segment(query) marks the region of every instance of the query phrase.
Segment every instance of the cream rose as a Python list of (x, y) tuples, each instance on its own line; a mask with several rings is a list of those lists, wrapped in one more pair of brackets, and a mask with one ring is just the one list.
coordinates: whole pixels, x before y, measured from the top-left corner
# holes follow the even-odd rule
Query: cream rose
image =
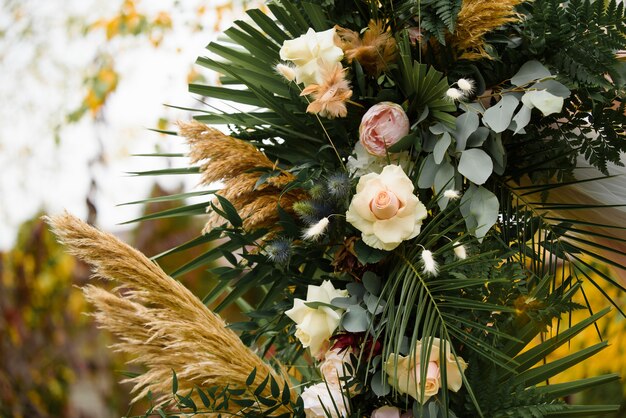
[(422, 220), (427, 216), (426, 208), (413, 193), (414, 187), (412, 182), (406, 175), (400, 166), (389, 165), (384, 168), (380, 174), (371, 173), (360, 178), (354, 195), (346, 215), (346, 220), (362, 232), (362, 238), (365, 244), (374, 248), (386, 250), (392, 250), (405, 240), (411, 239), (418, 235), (421, 229)]
[(291, 61), (295, 66), (295, 75), (297, 83), (303, 83), (306, 85), (323, 83), (323, 69), (341, 61), (344, 55), (342, 49), (335, 44), (336, 33), (334, 28), (321, 32), (316, 32), (312, 29), (308, 29), (307, 33), (295, 39), (285, 41), (280, 50), (280, 58), (285, 61)]
[(348, 401), (343, 395), (339, 386), (329, 384), (323, 382), (310, 386), (305, 389), (301, 395), (304, 405), (305, 414), (307, 418), (327, 418), (324, 408), (330, 412), (332, 418), (346, 417), (349, 412)]
[(327, 306), (320, 306), (314, 309), (306, 306), (305, 302), (320, 302), (328, 304), (336, 297), (348, 297), (348, 291), (335, 289), (330, 281), (324, 281), (321, 286), (308, 285), (307, 300), (298, 299), (294, 299), (294, 307), (284, 313), (296, 323), (296, 336), (305, 348), (310, 348), (312, 355), (318, 356), (321, 352), (325, 343), (328, 342), (333, 333), (339, 325), (343, 310), (339, 309), (334, 309)]
[(401, 106), (395, 103), (389, 102), (381, 102), (371, 107), (365, 114), (362, 119), (359, 129), (359, 133), (360, 141), (363, 146), (370, 154), (378, 156), (385, 156), (387, 153), (387, 148), (397, 142), (409, 133), (409, 119)]
[[(417, 342), (414, 355), (406, 356), (391, 354), (383, 367), (388, 376), (389, 384), (402, 394), (408, 394), (423, 404), (440, 390), (441, 380), (440, 356), (442, 341), (437, 338), (432, 338), (432, 345), (428, 359), (424, 392), (422, 397), (421, 390), (421, 366), (420, 362), (422, 347), (422, 341)], [(445, 355), (447, 388), (455, 392), (462, 387), (462, 377), (467, 365), (463, 359), (458, 357), (458, 365), (451, 352), (450, 344), (446, 342), (446, 350)]]

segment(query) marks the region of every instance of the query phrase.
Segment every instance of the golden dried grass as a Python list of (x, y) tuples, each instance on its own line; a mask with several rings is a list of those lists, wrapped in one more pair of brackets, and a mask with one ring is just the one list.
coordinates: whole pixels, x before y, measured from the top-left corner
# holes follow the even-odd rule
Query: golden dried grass
[[(295, 176), (283, 170), (278, 175), (268, 178), (265, 183), (255, 188), (258, 180), (268, 170), (278, 170), (275, 164), (253, 145), (245, 141), (234, 138), (197, 121), (190, 122), (179, 122), (180, 134), (186, 138), (191, 147), (190, 156), (192, 163), (200, 163), (201, 183), (207, 185), (219, 181), (223, 182), (224, 188), (218, 193), (232, 203), (242, 220), (244, 229), (251, 230), (267, 227), (275, 227), (278, 218), (278, 205), (289, 212), (295, 202), (304, 198), (301, 190), (282, 191), (286, 186), (295, 180)], [(225, 222), (216, 212), (209, 212), (209, 219), (204, 227), (205, 232)]]
[(486, 58), (491, 58), (485, 49), (485, 43), (484, 36), (490, 32), (505, 24), (517, 21), (521, 18), (515, 11), (515, 7), (525, 0), (463, 0), (463, 4), (458, 16), (455, 32), (450, 37), (450, 44), (457, 50), (460, 58), (474, 60)]
[[(113, 347), (117, 350), (130, 354), (133, 362), (145, 365), (148, 371), (140, 376), (124, 380), (134, 384), (135, 401), (144, 397), (151, 390), (162, 402), (171, 391), (172, 369), (177, 373), (180, 393), (187, 394), (195, 387), (227, 387), (246, 390), (241, 399), (255, 399), (244, 384), (253, 368), (257, 369), (253, 390), (270, 374), (283, 389), (286, 381), (284, 375), (277, 373), (257, 355), (244, 345), (235, 333), (229, 329), (221, 318), (210, 310), (183, 285), (165, 274), (161, 268), (138, 251), (109, 234), (99, 231), (68, 213), (47, 219), (59, 241), (67, 246), (70, 252), (93, 267), (95, 277), (117, 282), (118, 287), (111, 292), (92, 285), (83, 288), (86, 297), (96, 308), (95, 317), (102, 327), (116, 335), (120, 342)], [(288, 412), (284, 406), (266, 416)], [(262, 396), (272, 397), (268, 384)], [(231, 402), (232, 411), (241, 409)], [(201, 405), (201, 400), (195, 397), (196, 404)], [(297, 395), (291, 391), (292, 400)], [(209, 412), (206, 416), (217, 416)]]

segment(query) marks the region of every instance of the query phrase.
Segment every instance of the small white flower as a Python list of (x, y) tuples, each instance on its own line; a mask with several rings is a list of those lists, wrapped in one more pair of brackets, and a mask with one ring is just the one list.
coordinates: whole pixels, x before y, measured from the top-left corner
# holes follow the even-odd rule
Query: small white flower
[(446, 198), (453, 200), (457, 199), (461, 196), (460, 192), (456, 190), (449, 189), (444, 191), (443, 196)]
[(459, 100), (463, 97), (463, 93), (459, 90), (455, 88), (449, 88), (446, 92), (446, 94), (447, 98), (453, 101)]
[(294, 67), (288, 65), (282, 64), (277, 64), (275, 68), (276, 71), (281, 75), (288, 81), (293, 82), (296, 78), (296, 71)]
[(459, 259), (463, 260), (467, 258), (467, 254), (466, 249), (464, 245), (459, 243), (460, 242), (456, 242), (453, 246), (453, 249), (455, 256)]
[(329, 220), (326, 216), (319, 221), (315, 224), (306, 229), (303, 234), (303, 238), (311, 240), (317, 238), (323, 234), (327, 228), (329, 224)]
[(438, 264), (434, 258), (431, 251), (427, 250), (423, 250), (421, 254), (423, 265), (423, 274), (429, 274), (435, 276), (438, 274), (439, 268)]
[(463, 93), (467, 95), (473, 93), (475, 86), (475, 85), (474, 81), (470, 79), (460, 78), (457, 82), (458, 87), (462, 90)]

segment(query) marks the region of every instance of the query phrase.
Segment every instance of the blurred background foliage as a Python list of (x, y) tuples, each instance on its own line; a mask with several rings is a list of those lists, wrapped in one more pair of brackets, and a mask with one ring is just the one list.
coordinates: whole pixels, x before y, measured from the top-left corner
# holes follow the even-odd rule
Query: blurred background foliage
[[(38, 214), (23, 223), (15, 235), (13, 248), (0, 251), (0, 409), (1, 418), (42, 417), (118, 417), (146, 411), (142, 404), (129, 409), (129, 387), (119, 383), (127, 372), (141, 372), (125, 364), (127, 360), (109, 348), (114, 342), (109, 335), (97, 329), (88, 313), (90, 309), (78, 288), (89, 281), (89, 270), (65, 253), (48, 231)], [(164, 48), (170, 38), (185, 43), (184, 34), (195, 33), (203, 35), (206, 45), (210, 35), (223, 29), (246, 8), (260, 5), (262, 1), (210, 0), (182, 3), (175, 0), (162, 1), (149, 8), (138, 0), (118, 0), (108, 6), (107, 13), (96, 19), (68, 15), (63, 24), (72, 37), (97, 39), (89, 63), (81, 72), (78, 84), (63, 85), (76, 96), (61, 118), (46, 122), (47, 132), (33, 132), (40, 142), (52, 137), (62, 146), (64, 126), (83, 123), (88, 120), (95, 124), (105, 125), (113, 123), (107, 118), (107, 107), (117, 92), (124, 87), (125, 74), (119, 64), (119, 56), (140, 45), (154, 49)], [(603, 338), (615, 342), (599, 355), (560, 375), (554, 383), (612, 372), (626, 376), (626, 319), (614, 310), (597, 324)], [(202, 221), (181, 217), (139, 223), (124, 232), (124, 239), (151, 257), (197, 236), (202, 227)], [(3, 14), (0, 20), (0, 39), (37, 43), (36, 50), (43, 55), (48, 46), (43, 38), (33, 36), (38, 31), (46, 32), (40, 22), (28, 14), (27, 2), (16, 0), (1, 0)], [(89, 171), (90, 185), (82, 197), (89, 222), (99, 224), (99, 210), (121, 202), (94, 199), (93, 194), (100, 181), (96, 169)], [(626, 386), (617, 384), (600, 391), (579, 394), (589, 402), (604, 404), (624, 402)], [(200, 298), (215, 284), (205, 271), (193, 271), (181, 279)], [(574, 339), (571, 346), (563, 345), (555, 356), (591, 345), (599, 339), (595, 330), (589, 329)], [(0, 89), (2, 103), (24, 112), (46, 97), (25, 99), (6, 96), (6, 89)], [(150, 114), (150, 127), (167, 130), (176, 117), (163, 109)], [(95, 134), (82, 139), (89, 142), (100, 141), (100, 151), (89, 157), (91, 166), (109, 159), (105, 152), (107, 139)], [(606, 303), (601, 291), (586, 284), (585, 294), (594, 310), (600, 310)], [(164, 185), (152, 184), (146, 194), (158, 196), (182, 190), (183, 185), (169, 183)], [(172, 271), (195, 255), (185, 252), (183, 261), (175, 255), (159, 260), (166, 271)], [(184, 82), (207, 82), (189, 59)], [(161, 202), (142, 209), (149, 213), (179, 206), (176, 202)], [(612, 287), (602, 290), (626, 308), (626, 297)], [(572, 323), (587, 315), (585, 311), (573, 312)], [(19, 205), (19, 201), (3, 196), (4, 205)], [(0, 58), (10, 57), (6, 46), (0, 49)], [(560, 327), (566, 326), (571, 318), (563, 318)], [(55, 65), (67, 66), (60, 56)], [(626, 418), (626, 406), (618, 416)], [(184, 19), (174, 17), (173, 12), (184, 15)], [(35, 66), (29, 69), (36, 73), (42, 70)], [(119, 171), (105, 174), (121, 177)], [(137, 200), (138, 196), (129, 196), (127, 200)], [(237, 320), (232, 312), (225, 315)]]

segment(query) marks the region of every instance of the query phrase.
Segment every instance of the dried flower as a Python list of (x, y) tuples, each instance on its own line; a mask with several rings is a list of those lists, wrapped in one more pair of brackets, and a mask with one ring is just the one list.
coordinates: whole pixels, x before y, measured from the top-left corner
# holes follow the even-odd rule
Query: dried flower
[(455, 88), (449, 88), (446, 92), (446, 97), (452, 101), (456, 101), (459, 100), (464, 97), (463, 93), (459, 90)]
[(285, 264), (289, 259), (291, 255), (292, 251), (292, 243), (290, 239), (280, 238), (269, 243), (265, 248), (266, 253), (268, 258), (272, 261), (278, 264)]
[(308, 95), (312, 95), (314, 99), (307, 108), (307, 112), (319, 115), (330, 119), (347, 116), (347, 111), (346, 102), (353, 94), (349, 84), (345, 77), (345, 73), (343, 67), (339, 63), (331, 66), (327, 66), (321, 71), (321, 75), (323, 82), (320, 84), (312, 84), (302, 90), (301, 96)]
[(474, 92), (475, 84), (474, 80), (464, 78), (460, 78), (457, 82), (458, 87), (460, 88), (465, 95), (468, 95)]
[(350, 192), (351, 187), (351, 183), (349, 177), (344, 172), (340, 172), (334, 174), (329, 177), (327, 183), (327, 187), (329, 195), (336, 199), (342, 199), (347, 197)]
[(306, 229), (303, 234), (303, 238), (309, 240), (313, 240), (318, 238), (324, 233), (327, 228), (329, 224), (329, 219), (326, 217), (324, 217), (315, 224)]
[(296, 68), (289, 65), (281, 64), (277, 64), (275, 68), (276, 71), (281, 75), (288, 81), (293, 82), (296, 78)]
[(458, 15), (455, 31), (451, 34), (449, 44), (458, 52), (459, 58), (472, 60), (488, 58), (487, 59), (493, 58), (486, 52), (484, 36), (495, 29), (508, 23), (520, 20), (520, 15), (516, 14), (515, 7), (524, 1), (522, 0), (463, 0), (461, 9)]
[(457, 199), (461, 196), (459, 191), (455, 190), (449, 189), (444, 191), (443, 196), (446, 198), (453, 200)]
[(337, 26), (335, 28), (341, 41), (341, 46), (349, 63), (356, 59), (368, 74), (377, 76), (387, 69), (388, 65), (397, 59), (397, 45), (395, 40), (389, 31), (385, 30), (383, 22), (371, 20), (362, 38), (354, 31)]
[(434, 258), (432, 252), (428, 250), (423, 250), (421, 254), (422, 261), (423, 265), (423, 270), (422, 270), (424, 274), (428, 274), (436, 277), (439, 271), (439, 267), (438, 264)]
[(454, 253), (457, 258), (463, 260), (467, 258), (467, 256), (466, 247), (462, 244), (458, 242), (454, 243), (453, 248)]

